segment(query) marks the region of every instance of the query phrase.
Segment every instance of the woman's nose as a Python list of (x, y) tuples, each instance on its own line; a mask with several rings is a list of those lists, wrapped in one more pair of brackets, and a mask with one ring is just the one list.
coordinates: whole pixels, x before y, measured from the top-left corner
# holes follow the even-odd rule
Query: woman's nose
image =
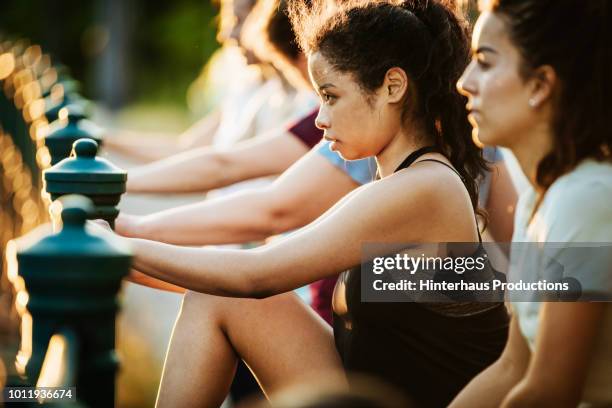
[(476, 82), (474, 76), (474, 62), (471, 62), (466, 68), (462, 75), (459, 79), (457, 83), (458, 92), (467, 97), (475, 95), (477, 91)]
[(330, 128), (329, 117), (324, 110), (324, 109), (320, 108), (318, 113), (315, 119), (315, 126), (319, 129), (324, 130)]

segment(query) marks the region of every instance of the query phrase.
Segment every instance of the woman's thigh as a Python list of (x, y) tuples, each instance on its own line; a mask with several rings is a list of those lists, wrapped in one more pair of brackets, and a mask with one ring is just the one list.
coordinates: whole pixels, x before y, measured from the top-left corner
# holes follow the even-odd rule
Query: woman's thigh
[(195, 318), (204, 314), (213, 313), (220, 328), (238, 356), (246, 362), (255, 374), (263, 389), (268, 394), (289, 385), (308, 381), (326, 375), (344, 382), (344, 375), (339, 356), (336, 350), (331, 327), (293, 293), (287, 293), (263, 299), (245, 299), (218, 297), (189, 291), (185, 296), (182, 313), (189, 311)]

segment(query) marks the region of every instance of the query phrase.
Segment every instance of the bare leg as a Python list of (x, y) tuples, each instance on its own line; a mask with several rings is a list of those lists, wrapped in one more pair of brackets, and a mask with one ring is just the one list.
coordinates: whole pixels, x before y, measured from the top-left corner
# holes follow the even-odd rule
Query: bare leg
[(342, 378), (343, 374), (340, 360), (335, 348), (331, 328), (291, 292), (261, 300), (227, 298), (187, 292), (174, 329), (165, 364), (157, 402), (157, 407), (208, 407), (219, 406), (227, 394), (238, 358), (243, 358), (255, 374), (267, 395), (286, 386), (311, 380), (325, 373)]

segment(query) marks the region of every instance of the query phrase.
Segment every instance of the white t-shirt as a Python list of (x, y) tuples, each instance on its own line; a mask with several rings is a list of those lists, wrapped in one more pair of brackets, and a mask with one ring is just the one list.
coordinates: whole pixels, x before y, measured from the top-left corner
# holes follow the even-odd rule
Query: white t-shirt
[[(573, 277), (579, 281), (584, 291), (612, 294), (612, 165), (591, 160), (585, 160), (572, 172), (559, 178), (549, 189), (530, 223), (529, 219), (535, 205), (536, 193), (531, 189), (522, 194), (517, 205), (513, 242), (524, 242), (543, 243), (539, 245), (513, 245), (510, 263), (509, 274), (532, 273), (545, 273), (552, 259), (560, 263), (563, 277)], [(590, 403), (612, 402), (612, 302), (606, 308), (601, 330), (597, 340), (582, 399)], [(512, 302), (522, 333), (533, 351), (539, 322), (541, 302)], [(571, 243), (585, 248), (562, 249), (561, 245), (552, 244), (549, 248), (549, 243)], [(588, 249), (598, 247), (597, 251)], [(584, 255), (589, 254), (588, 260)]]
[(227, 148), (239, 142), (256, 136), (260, 136), (271, 130), (283, 128), (289, 123), (304, 116), (315, 108), (318, 102), (313, 92), (309, 91), (297, 91), (283, 84), (283, 82), (277, 75), (264, 80), (259, 73), (251, 70), (238, 87), (234, 86), (224, 100), (219, 127), (216, 132), (213, 141), (213, 145), (218, 148)]
[[(239, 86), (234, 85), (224, 100), (219, 127), (216, 132), (213, 139), (213, 146), (217, 149), (230, 149), (234, 145), (240, 142), (280, 130), (284, 130), (289, 124), (310, 112), (319, 104), (315, 94), (309, 90), (296, 90), (284, 84), (280, 77), (273, 76), (265, 80), (256, 70), (251, 69)], [(266, 187), (275, 177), (264, 177), (244, 181), (209, 192), (209, 197), (221, 196), (246, 189)]]

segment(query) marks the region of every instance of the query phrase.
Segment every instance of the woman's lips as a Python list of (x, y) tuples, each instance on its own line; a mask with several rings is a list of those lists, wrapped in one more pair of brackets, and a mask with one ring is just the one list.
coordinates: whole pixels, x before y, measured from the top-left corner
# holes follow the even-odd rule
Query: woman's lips
[(479, 108), (475, 107), (477, 106), (471, 102), (470, 102), (466, 104), (466, 109), (468, 112), (468, 114), (477, 113), (479, 112)]
[(468, 112), (468, 117), (470, 117), (476, 120), (477, 119), (481, 117), (481, 114), (479, 110), (475, 109), (469, 109)]

